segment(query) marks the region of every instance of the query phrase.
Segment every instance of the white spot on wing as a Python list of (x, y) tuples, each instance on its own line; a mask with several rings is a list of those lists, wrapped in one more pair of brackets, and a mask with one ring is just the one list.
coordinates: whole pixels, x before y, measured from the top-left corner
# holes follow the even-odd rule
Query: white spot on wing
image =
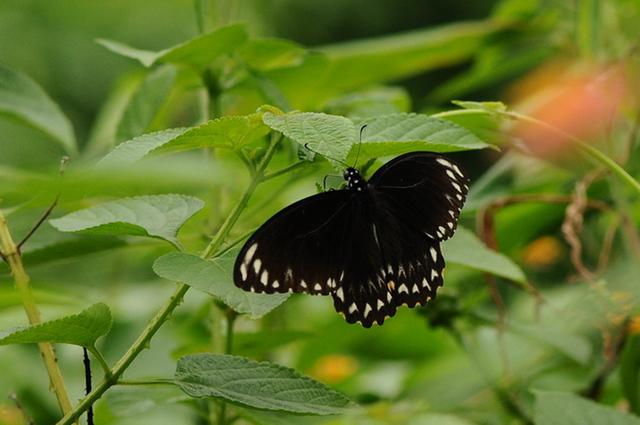
[(244, 282), (247, 278), (247, 269), (245, 264), (243, 262), (240, 267), (241, 277), (242, 275), (242, 279)]
[(391, 302), (393, 298), (391, 293), (389, 292), (387, 292), (387, 302)]
[(265, 286), (267, 285), (268, 281), (268, 271), (266, 270), (264, 270), (260, 278), (261, 283)]
[(412, 292), (417, 293), (419, 293), (420, 289), (418, 285), (416, 284), (414, 284), (412, 288)]
[(344, 296), (342, 287), (340, 287), (336, 292), (336, 296), (342, 301), (344, 301)]
[(319, 291), (323, 290), (322, 289), (321, 285), (318, 283), (317, 282), (314, 286), (314, 290)]
[(384, 305), (383, 301), (379, 299), (377, 302), (377, 309), (379, 310), (384, 307)]
[(463, 173), (461, 171), (457, 165), (453, 164), (453, 168), (455, 171), (460, 177), (464, 177)]
[(307, 287), (307, 285), (305, 281), (303, 280), (301, 280), (300, 285), (302, 288), (306, 289)]
[(446, 174), (453, 180), (456, 180), (456, 178), (452, 171), (450, 170), (446, 170)]
[(451, 182), (452, 186), (459, 192), (462, 192), (462, 190), (460, 186), (461, 185), (459, 185), (455, 182)]
[(449, 168), (452, 168), (452, 164), (448, 161), (442, 158), (438, 158), (436, 161), (442, 165), (443, 165)]
[(255, 253), (259, 244), (255, 243), (251, 245), (251, 246), (247, 251), (244, 258), (244, 262), (245, 264), (249, 264)]
[(368, 304), (365, 305), (364, 314), (363, 312), (365, 319), (368, 315), (372, 310), (371, 306)]
[(437, 270), (433, 269), (432, 269), (431, 272), (431, 280), (433, 280), (440, 275), (438, 273)]
[(355, 312), (356, 310), (357, 312), (357, 307), (355, 303), (352, 303), (349, 308), (348, 312), (351, 314)]
[(254, 259), (253, 265), (254, 271), (256, 275), (259, 273), (261, 267), (261, 263), (262, 264), (260, 259), (256, 259), (255, 261)]
[(402, 284), (399, 286), (398, 293), (400, 293), (404, 292), (409, 293), (407, 286), (404, 284)]
[(433, 261), (433, 262), (437, 262), (437, 252), (435, 248), (431, 247), (430, 250), (431, 257)]
[(430, 285), (426, 278), (423, 278), (422, 284), (424, 285), (422, 286), (428, 288), (429, 292), (430, 291), (432, 290)]
[(447, 225), (450, 229), (453, 229), (454, 227), (454, 223), (452, 222), (448, 222)]
[[(278, 280), (274, 280), (273, 284), (272, 282), (272, 286), (273, 288), (277, 288), (279, 287), (279, 283)], [(289, 288), (289, 292), (292, 292), (292, 288)]]

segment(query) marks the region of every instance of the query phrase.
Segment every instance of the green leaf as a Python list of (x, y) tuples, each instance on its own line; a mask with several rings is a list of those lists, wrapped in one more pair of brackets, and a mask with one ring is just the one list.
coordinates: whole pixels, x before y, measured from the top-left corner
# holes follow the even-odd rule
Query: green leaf
[(454, 263), (475, 269), (481, 271), (486, 272), (522, 283), (526, 281), (526, 277), (520, 268), (506, 256), (500, 253), (494, 251), (485, 246), (472, 232), (460, 226), (459, 225), (453, 238), (443, 243), (443, 255), (447, 262)]
[(112, 325), (112, 319), (110, 309), (104, 303), (97, 303), (77, 314), (31, 326), (11, 329), (0, 333), (0, 345), (35, 343), (45, 342), (70, 344), (88, 347), (92, 347), (98, 338), (108, 333)]
[(187, 64), (199, 67), (204, 67), (223, 54), (231, 52), (244, 43), (248, 36), (244, 24), (235, 24), (227, 26), (197, 37), (167, 49), (157, 52), (139, 49), (112, 40), (98, 39), (97, 42), (115, 53), (140, 61), (144, 66), (149, 67), (156, 63), (174, 63)]
[(145, 132), (169, 96), (175, 83), (177, 72), (175, 66), (167, 65), (154, 70), (148, 74), (130, 100), (119, 123), (116, 134), (117, 140), (121, 141), (130, 139), (145, 133)]
[(395, 155), (418, 150), (426, 150), (434, 152), (448, 152), (486, 148), (490, 146), (480, 140), (472, 133), (462, 127), (448, 121), (420, 114), (408, 113), (400, 113), (369, 118), (358, 122), (359, 125), (368, 125), (363, 132), (361, 146), (353, 146), (349, 157), (354, 159), (358, 151), (362, 160), (389, 155)]
[(293, 424), (298, 425), (319, 425), (327, 423), (335, 424), (334, 418), (329, 416), (304, 415), (288, 413), (279, 411), (272, 411), (262, 410), (245, 407), (246, 408), (239, 408), (240, 415), (246, 418), (257, 425), (289, 425)]
[(498, 112), (504, 112), (507, 110), (507, 106), (503, 102), (497, 101), (487, 101), (483, 102), (473, 101), (469, 101), (453, 100), (452, 103), (464, 109), (478, 109), (493, 113)]
[(255, 70), (264, 71), (280, 68), (293, 66), (301, 64), (306, 54), (306, 50), (297, 44), (287, 40), (271, 38), (251, 39), (238, 49), (238, 54), (247, 65)]
[(178, 362), (174, 382), (181, 387), (184, 392), (193, 397), (213, 397), (259, 409), (272, 410), (321, 415), (327, 415), (344, 413), (351, 405), (350, 399), (321, 383), (301, 375), (294, 370), (276, 364), (265, 362), (257, 362), (242, 357), (226, 355), (202, 354), (182, 357)]
[(587, 366), (592, 355), (591, 345), (587, 339), (574, 333), (567, 332), (566, 330), (558, 329), (557, 326), (549, 326), (540, 324), (532, 325), (528, 325), (516, 322), (512, 320), (507, 320), (507, 328), (517, 334), (525, 336), (533, 340), (547, 345), (554, 348), (569, 358), (582, 365)]
[(490, 21), (449, 24), (441, 27), (413, 31), (400, 34), (338, 44), (331, 46), (321, 47), (320, 51), (328, 55), (330, 67), (324, 75), (325, 89), (333, 93), (346, 91), (375, 83), (396, 80), (428, 70), (461, 62), (474, 55), (486, 36), (499, 30), (499, 26)]
[(292, 112), (284, 114), (265, 113), (263, 119), (268, 126), (302, 145), (308, 144), (311, 150), (324, 156), (336, 166), (343, 167), (338, 161), (344, 161), (353, 143), (357, 141), (358, 134), (352, 121), (344, 117), (319, 113), (308, 113)]
[(640, 335), (634, 334), (628, 338), (622, 353), (620, 364), (620, 376), (623, 392), (630, 405), (633, 412), (640, 413)]
[(325, 104), (325, 109), (328, 113), (350, 117), (371, 117), (402, 112), (408, 112), (411, 108), (411, 100), (409, 94), (404, 88), (398, 87), (378, 87), (372, 89), (346, 94), (330, 100)]
[(239, 249), (232, 249), (219, 256), (207, 261), (195, 255), (183, 253), (169, 253), (159, 258), (154, 262), (153, 270), (160, 277), (177, 282), (182, 282), (219, 299), (238, 313), (248, 314), (253, 320), (261, 317), (280, 305), (288, 298), (290, 294), (259, 294), (244, 291), (233, 284), (233, 266)]
[(268, 134), (269, 129), (262, 121), (262, 112), (243, 116), (227, 116), (211, 120), (180, 135), (164, 144), (156, 146), (152, 153), (175, 152), (203, 148), (222, 148), (237, 149), (245, 145), (256, 141)]
[[(87, 255), (123, 247), (127, 245), (124, 240), (112, 237), (88, 237), (76, 238), (59, 240), (53, 242), (34, 246), (30, 244), (26, 246), (22, 253), (23, 261), (27, 267), (43, 264), (64, 259)], [(2, 267), (0, 264), (0, 271)]]
[(37, 83), (27, 76), (12, 70), (0, 64), (0, 114), (4, 114), (21, 121), (29, 126), (43, 132), (60, 144), (68, 154), (75, 154), (77, 150), (76, 141), (71, 124), (58, 105), (54, 103), (51, 99)]
[(142, 135), (126, 142), (120, 144), (103, 158), (97, 165), (108, 167), (128, 165), (136, 162), (141, 159), (155, 149), (173, 140), (184, 133), (190, 130), (189, 128), (175, 128)]
[(99, 165), (110, 166), (118, 166), (131, 164), (150, 154), (176, 152), (204, 148), (219, 148), (236, 149), (260, 139), (269, 133), (269, 129), (262, 121), (262, 113), (257, 113), (244, 116), (227, 116), (211, 120), (197, 127), (172, 129), (146, 134), (120, 144), (100, 161)]
[(631, 415), (577, 396), (573, 394), (559, 392), (535, 391), (536, 398), (534, 412), (535, 425), (640, 425), (640, 419)]
[(203, 207), (204, 203), (199, 199), (187, 196), (174, 194), (125, 198), (104, 203), (68, 214), (62, 217), (49, 221), (53, 226), (62, 232), (81, 232), (89, 234), (126, 235), (146, 236), (165, 240), (178, 246), (177, 233), (183, 223)]

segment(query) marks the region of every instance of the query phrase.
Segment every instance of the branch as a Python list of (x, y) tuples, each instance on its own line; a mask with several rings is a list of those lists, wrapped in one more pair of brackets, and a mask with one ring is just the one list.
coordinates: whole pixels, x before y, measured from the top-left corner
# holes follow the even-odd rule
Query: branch
[[(9, 265), (25, 311), (31, 325), (36, 325), (42, 322), (40, 313), (30, 288), (30, 279), (23, 266), (22, 259), (10, 233), (4, 214), (0, 210), (0, 247), (4, 257)], [(49, 376), (51, 387), (55, 394), (62, 412), (66, 414), (72, 410), (72, 406), (69, 398), (61, 371), (59, 367), (54, 349), (52, 344), (47, 342), (40, 342), (38, 346)]]
[[(183, 283), (179, 283), (173, 295), (150, 321), (133, 344), (111, 370), (109, 375), (71, 411), (66, 414), (56, 425), (69, 425), (81, 415), (112, 386), (116, 384), (124, 372), (140, 353), (149, 346), (149, 342), (175, 309), (182, 301), (190, 286)], [(222, 225), (212, 240), (202, 253), (201, 258), (207, 258), (217, 251), (236, 222), (262, 178), (269, 162), (275, 152), (275, 148), (281, 139), (281, 135), (273, 135), (268, 150), (257, 168), (257, 171), (241, 199)]]

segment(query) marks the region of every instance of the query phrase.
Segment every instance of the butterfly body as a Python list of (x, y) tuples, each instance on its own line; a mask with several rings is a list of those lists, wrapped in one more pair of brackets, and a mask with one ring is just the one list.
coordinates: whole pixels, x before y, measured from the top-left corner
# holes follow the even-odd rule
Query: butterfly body
[(375, 323), (382, 324), (387, 317), (393, 316), (400, 305), (413, 306), (426, 303), (443, 283), (444, 260), (440, 250), (440, 242), (453, 235), (460, 210), (466, 196), (468, 179), (456, 164), (439, 155), (422, 152), (413, 152), (394, 159), (383, 166), (367, 181), (356, 168), (347, 168), (343, 174), (347, 184), (344, 189), (320, 193), (294, 203), (273, 216), (251, 236), (240, 252), (234, 268), (234, 282), (240, 288), (259, 293), (294, 292), (333, 296), (335, 309), (350, 323), (360, 322), (366, 328)]

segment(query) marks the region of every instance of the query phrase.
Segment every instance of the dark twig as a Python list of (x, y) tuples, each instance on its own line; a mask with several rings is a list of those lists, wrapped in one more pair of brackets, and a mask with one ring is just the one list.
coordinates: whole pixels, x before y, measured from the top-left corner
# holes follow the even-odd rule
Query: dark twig
[(611, 333), (605, 334), (605, 348), (604, 353), (605, 357), (605, 361), (599, 372), (594, 378), (586, 389), (581, 392), (582, 395), (595, 401), (599, 400), (602, 394), (606, 381), (610, 375), (616, 368), (619, 357), (628, 338), (628, 325), (629, 321), (628, 318), (624, 320), (615, 334), (611, 336)]
[[(92, 388), (91, 363), (88, 355), (88, 351), (86, 347), (83, 347), (83, 360), (85, 375), (85, 396), (91, 394)], [(87, 411), (87, 425), (94, 425), (93, 408), (94, 406), (90, 405)]]
[(586, 267), (582, 260), (582, 244), (580, 236), (582, 234), (584, 215), (588, 203), (587, 190), (591, 184), (603, 175), (602, 170), (596, 170), (586, 175), (576, 184), (572, 202), (567, 206), (565, 214), (565, 219), (561, 227), (564, 238), (571, 248), (570, 257), (572, 263), (582, 278), (588, 281), (593, 281), (597, 275)]
[(57, 195), (52, 203), (28, 233), (17, 245), (18, 252), (21, 248), (37, 230), (44, 222), (49, 216), (53, 210), (57, 205), (60, 195)]

